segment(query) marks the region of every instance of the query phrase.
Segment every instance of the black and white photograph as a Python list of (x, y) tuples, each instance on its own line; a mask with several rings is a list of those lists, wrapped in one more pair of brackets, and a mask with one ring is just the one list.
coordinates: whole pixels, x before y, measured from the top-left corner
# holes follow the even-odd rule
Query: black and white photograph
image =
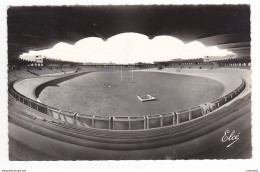
[[(22, 161), (30, 162), (39, 161), (101, 161), (150, 160), (151, 164), (155, 160), (174, 162), (180, 160), (247, 160), (253, 159), (252, 100), (252, 66), (256, 65), (251, 59), (251, 4), (184, 4), (116, 5), (35, 5), (27, 6), (11, 5), (6, 8), (7, 50), (6, 64), (7, 72), (7, 114), (1, 114), (7, 116), (8, 162)], [(259, 169), (240, 169), (246, 171)]]
[(135, 6), (119, 6), (17, 7), (8, 7), (8, 87), (9, 95), (8, 100), (9, 160), (139, 160), (188, 159), (244, 159), (251, 158), (251, 90), (250, 29), (250, 7), (246, 5), (225, 5), (221, 6), (207, 5), (191, 6), (187, 5), (179, 6)]

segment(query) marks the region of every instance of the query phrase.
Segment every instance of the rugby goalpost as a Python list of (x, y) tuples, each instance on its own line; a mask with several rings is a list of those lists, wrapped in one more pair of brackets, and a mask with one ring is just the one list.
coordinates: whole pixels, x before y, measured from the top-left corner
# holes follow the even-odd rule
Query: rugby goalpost
[(131, 78), (132, 79), (132, 83), (134, 83), (134, 77), (133, 72), (133, 68), (132, 66), (131, 75), (123, 75), (122, 65), (121, 67), (121, 85), (123, 82), (123, 78)]
[[(142, 102), (157, 100), (158, 99), (154, 96), (150, 94), (140, 95), (138, 93), (137, 98)], [(131, 75), (123, 75), (123, 70), (121, 65), (121, 78), (120, 76), (121, 80), (121, 85), (123, 82), (123, 78), (130, 78), (132, 79), (132, 83), (134, 83), (133, 66), (131, 72)]]

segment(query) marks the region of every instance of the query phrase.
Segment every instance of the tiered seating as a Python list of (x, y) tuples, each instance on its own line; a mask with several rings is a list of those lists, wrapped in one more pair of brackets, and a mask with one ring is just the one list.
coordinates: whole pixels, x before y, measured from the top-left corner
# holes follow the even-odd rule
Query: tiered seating
[(202, 69), (213, 69), (214, 65), (213, 67), (213, 64), (208, 64), (206, 65), (202, 65)]
[(219, 68), (228, 68), (241, 69), (245, 69), (249, 70), (252, 68), (249, 66), (222, 66)]
[(49, 74), (57, 74), (70, 73), (75, 72), (75, 68), (69, 67), (64, 68), (60, 69), (62, 68), (48, 67), (28, 67), (26, 70), (26, 68), (18, 70), (9, 70), (8, 73), (8, 81), (9, 83), (19, 79), (26, 78), (36, 77), (39, 76)]
[[(17, 79), (15, 78), (16, 76), (14, 75), (18, 74), (19, 76), (17, 77), (18, 79), (22, 77), (23, 78), (27, 76), (28, 75), (33, 76), (38, 76), (50, 74), (55, 74), (70, 73), (74, 72), (77, 70), (73, 67), (65, 67), (61, 68), (57, 67), (29, 67), (27, 68), (28, 69), (14, 70), (8, 72), (13, 74), (9, 75), (11, 79)], [(22, 76), (25, 75), (27, 75), (26, 76)]]
[(190, 68), (195, 69), (202, 69), (203, 67), (203, 65), (194, 65)]
[(64, 67), (63, 66), (62, 71), (67, 72), (72, 72), (76, 70), (74, 67)]
[(62, 73), (61, 69), (59, 68), (55, 68), (51, 67), (53, 68), (41, 67), (36, 67), (38, 68), (33, 67), (31, 68), (26, 69), (29, 71), (27, 72), (34, 73), (34, 74), (39, 76), (42, 75), (57, 73)]
[(201, 65), (196, 65), (198, 64), (194, 65), (196, 64), (190, 65), (175, 65), (177, 64), (169, 66), (171, 68), (183, 69), (181, 68), (186, 69), (213, 69), (214, 65), (213, 64)]
[(29, 71), (27, 71), (23, 69), (19, 70), (9, 70), (8, 73), (8, 81), (9, 83), (19, 79), (26, 78), (36, 77), (37, 76), (33, 74), (28, 72)]

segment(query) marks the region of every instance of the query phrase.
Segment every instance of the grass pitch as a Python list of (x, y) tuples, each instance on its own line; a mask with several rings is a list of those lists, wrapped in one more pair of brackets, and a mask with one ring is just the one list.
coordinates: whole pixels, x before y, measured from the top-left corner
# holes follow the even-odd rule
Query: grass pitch
[[(58, 87), (54, 87), (50, 86), (43, 90), (39, 97), (39, 98), (43, 103), (63, 109), (80, 113), (104, 116), (140, 116), (156, 114), (176, 111), (199, 105), (202, 103), (214, 100), (220, 96), (224, 90), (224, 86), (220, 82), (206, 78), (157, 72), (134, 72), (134, 83), (132, 83), (130, 78), (124, 78), (122, 84), (120, 80), (120, 72), (93, 72), (61, 83)], [(137, 98), (138, 93), (140, 95), (151, 94), (157, 97), (156, 101), (140, 102)]]

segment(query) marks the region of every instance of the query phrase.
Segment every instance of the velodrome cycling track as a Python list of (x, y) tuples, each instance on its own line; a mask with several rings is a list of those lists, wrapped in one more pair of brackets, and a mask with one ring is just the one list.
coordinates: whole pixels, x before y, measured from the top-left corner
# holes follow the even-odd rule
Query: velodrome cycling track
[[(238, 82), (238, 78), (242, 77), (246, 82), (246, 88), (234, 99), (217, 109), (203, 116), (193, 120), (175, 125), (139, 130), (115, 130), (91, 128), (87, 128), (75, 125), (67, 124), (26, 106), (9, 95), (9, 137), (12, 143), (9, 142), (9, 147), (16, 144), (24, 146), (24, 150), (9, 149), (11, 159), (18, 160), (90, 160), (149, 159), (199, 159), (203, 158), (218, 159), (241, 158), (251, 158), (251, 107), (250, 76), (250, 70), (230, 69), (219, 69), (197, 73), (189, 69), (178, 72), (170, 70), (159, 71), (162, 72), (170, 72), (178, 74), (196, 75), (203, 77), (208, 77), (221, 81), (224, 75), (235, 79), (225, 79), (226, 91), (227, 92), (233, 89), (234, 83)], [(37, 99), (35, 92), (36, 88), (46, 82), (58, 78), (64, 78), (64, 76), (48, 76), (34, 79), (39, 81), (29, 87), (23, 87), (22, 90), (26, 92), (26, 96), (32, 99)], [(240, 140), (228, 148), (221, 140), (226, 129), (235, 130), (240, 133)], [(227, 71), (232, 71), (229, 76), (226, 75)], [(73, 77), (72, 73), (65, 77)], [(19, 88), (14, 85), (15, 89)], [(22, 80), (16, 84), (21, 83)]]

